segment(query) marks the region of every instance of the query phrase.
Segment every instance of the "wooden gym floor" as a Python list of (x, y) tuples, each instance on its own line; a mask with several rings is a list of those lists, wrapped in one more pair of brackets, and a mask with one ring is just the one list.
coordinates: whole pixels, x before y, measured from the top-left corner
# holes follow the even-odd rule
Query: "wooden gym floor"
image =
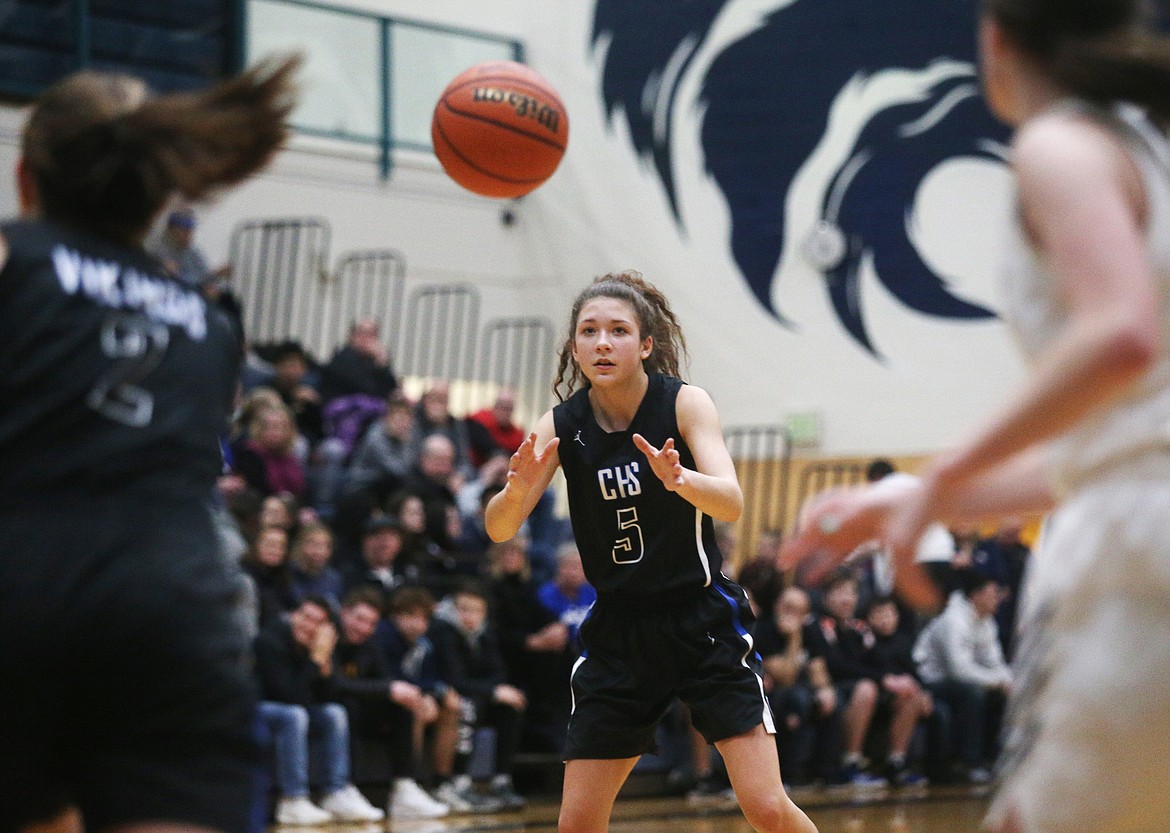
[[(909, 793), (902, 791), (884, 791), (859, 795), (848, 791), (794, 791), (792, 797), (823, 833), (978, 833), (987, 804), (987, 789), (944, 787)], [(732, 800), (706, 800), (697, 806), (681, 798), (621, 798), (616, 805), (611, 826), (611, 833), (753, 833)], [(558, 805), (554, 800), (536, 800), (522, 813), (452, 817), (435, 821), (390, 821), (390, 833), (555, 833)], [(272, 828), (279, 833), (384, 833), (386, 826), (380, 825), (332, 825), (320, 829), (285, 827)]]

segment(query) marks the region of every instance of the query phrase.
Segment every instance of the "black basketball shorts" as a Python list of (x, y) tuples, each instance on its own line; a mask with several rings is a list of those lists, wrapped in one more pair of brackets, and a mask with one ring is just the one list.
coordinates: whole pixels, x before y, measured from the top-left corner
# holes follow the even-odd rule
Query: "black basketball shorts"
[(142, 494), (132, 498), (43, 498), (20, 508), (0, 507), (0, 802), (0, 833), (52, 817), (69, 805), (78, 807), (88, 830), (146, 821), (174, 822), (238, 833), (247, 831), (257, 757), (251, 727), (255, 696), (247, 664), (247, 642), (231, 612), (235, 587), (216, 552), (211, 522), (197, 504)]
[(769, 732), (775, 732), (772, 716), (763, 688), (761, 661), (751, 636), (754, 618), (743, 589), (724, 576), (717, 576), (711, 587), (646, 597), (633, 594), (601, 594), (580, 631), (584, 651), (571, 677), (573, 701), (565, 759), (612, 759), (634, 757), (654, 749), (654, 729), (677, 695), (690, 707), (693, 724), (710, 743), (741, 734), (762, 723)]

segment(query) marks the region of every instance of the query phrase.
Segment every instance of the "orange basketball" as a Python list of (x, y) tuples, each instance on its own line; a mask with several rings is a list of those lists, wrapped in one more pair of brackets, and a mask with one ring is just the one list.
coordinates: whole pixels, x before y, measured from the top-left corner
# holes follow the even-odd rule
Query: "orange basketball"
[(549, 178), (559, 164), (567, 146), (569, 124), (564, 106), (556, 90), (530, 67), (510, 60), (478, 64), (458, 75), (444, 90), (435, 108), (432, 121), (432, 140), (435, 153), (448, 175), (465, 188), (480, 195), (498, 198), (512, 198), (527, 194)]

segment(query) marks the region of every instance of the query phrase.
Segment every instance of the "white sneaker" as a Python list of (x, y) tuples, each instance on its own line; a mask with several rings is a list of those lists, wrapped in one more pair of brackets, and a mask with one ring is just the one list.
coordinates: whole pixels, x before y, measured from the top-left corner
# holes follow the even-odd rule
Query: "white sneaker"
[(440, 818), (449, 814), (450, 808), (445, 804), (435, 799), (420, 787), (412, 778), (395, 779), (393, 793), (388, 806), (388, 814), (393, 819), (427, 819)]
[(327, 823), (333, 820), (332, 814), (315, 805), (306, 797), (280, 798), (276, 809), (275, 818), (277, 825), (318, 825)]
[(321, 808), (331, 814), (334, 820), (348, 822), (374, 822), (382, 820), (385, 815), (383, 811), (370, 804), (355, 786), (351, 784), (330, 794), (321, 801)]

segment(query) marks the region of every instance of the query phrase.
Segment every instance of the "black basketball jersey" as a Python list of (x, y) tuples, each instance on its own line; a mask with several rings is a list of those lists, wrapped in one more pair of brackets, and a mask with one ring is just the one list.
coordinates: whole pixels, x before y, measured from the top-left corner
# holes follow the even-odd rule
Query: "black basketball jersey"
[(675, 404), (682, 380), (652, 373), (643, 399), (627, 431), (607, 433), (596, 422), (586, 388), (553, 409), (556, 434), (561, 439), (557, 452), (566, 478), (572, 526), (588, 581), (600, 591), (614, 590), (647, 593), (706, 586), (721, 569), (722, 558), (714, 539), (712, 519), (676, 493), (667, 490), (631, 437), (637, 432), (657, 448), (673, 437), (683, 466), (694, 469), (694, 458), (679, 432)]
[(208, 307), (200, 293), (165, 275), (156, 261), (140, 249), (119, 245), (46, 222), (18, 221), (0, 225), (10, 253), (0, 276), (0, 499), (57, 490), (110, 490), (145, 485), (174, 493), (207, 495), (223, 465), (217, 438), (226, 424), (238, 371), (239, 346), (223, 313)]

